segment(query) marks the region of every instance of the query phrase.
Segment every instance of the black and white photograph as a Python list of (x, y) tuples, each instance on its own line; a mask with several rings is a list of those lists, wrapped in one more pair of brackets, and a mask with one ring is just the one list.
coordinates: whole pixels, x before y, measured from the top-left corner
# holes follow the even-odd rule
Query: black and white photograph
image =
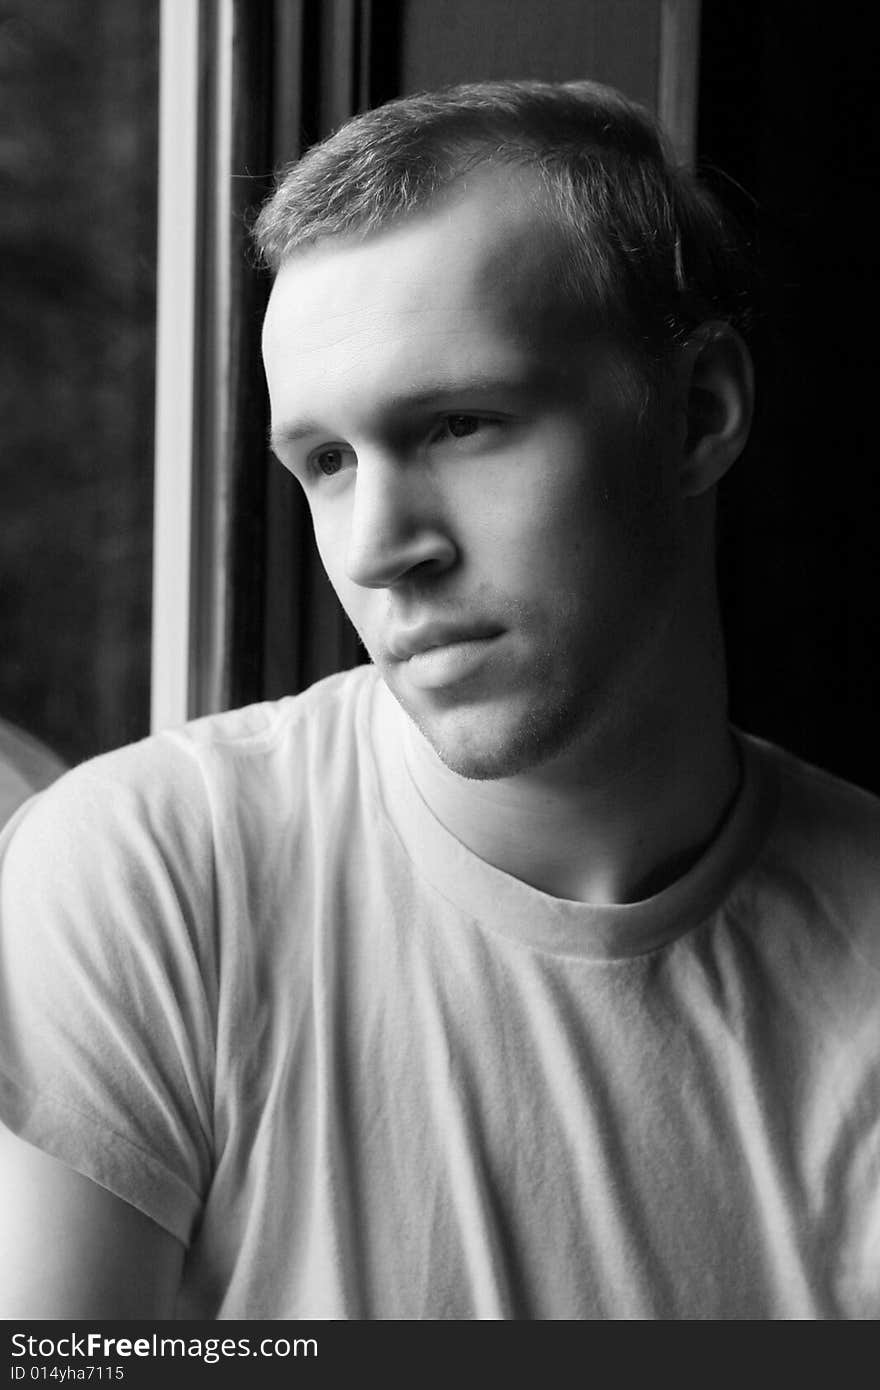
[(9, 1324), (11, 1379), (70, 1378), (241, 1374), (257, 1386), (334, 1346), (332, 1323), (860, 1320), (880, 1319), (880, 770), (877, 200), (880, 63), (870, 7), (651, 0), (0, 0), (0, 402), (0, 1317)]

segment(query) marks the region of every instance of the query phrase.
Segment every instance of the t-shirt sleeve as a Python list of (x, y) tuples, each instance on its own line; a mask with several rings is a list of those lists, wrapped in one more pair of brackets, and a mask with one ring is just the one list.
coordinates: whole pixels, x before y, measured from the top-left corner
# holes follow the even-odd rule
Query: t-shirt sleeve
[(190, 752), (169, 740), (153, 739), (84, 764), (35, 797), (13, 819), (0, 838), (0, 1118), (15, 1133), (133, 1205), (187, 1243), (209, 1184), (212, 1162), (214, 1042), (216, 1021), (216, 950), (214, 939), (212, 838), (200, 770)]

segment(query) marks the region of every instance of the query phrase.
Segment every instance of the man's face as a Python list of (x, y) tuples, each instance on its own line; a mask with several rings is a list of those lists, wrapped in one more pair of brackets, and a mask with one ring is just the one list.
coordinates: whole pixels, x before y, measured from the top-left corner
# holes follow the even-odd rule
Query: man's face
[(558, 301), (545, 225), (511, 181), (485, 179), (456, 200), (367, 240), (330, 240), (291, 258), (277, 276), (266, 319), (264, 345), (276, 453), (306, 489), (322, 561), (347, 613), (390, 689), (448, 767), (466, 777), (509, 777), (545, 764), (577, 743), (588, 744), (646, 694), (642, 686), (673, 606), (680, 547), (680, 511), (674, 473), (659, 447), (647, 456), (637, 428), (637, 389), (621, 351)]

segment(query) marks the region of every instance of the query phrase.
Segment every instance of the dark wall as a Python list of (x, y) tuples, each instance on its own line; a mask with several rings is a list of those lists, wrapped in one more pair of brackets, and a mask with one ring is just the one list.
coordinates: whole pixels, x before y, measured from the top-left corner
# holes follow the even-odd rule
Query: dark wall
[(861, 784), (880, 792), (880, 744), (876, 732), (880, 687), (877, 656), (880, 597), (877, 533), (880, 493), (873, 425), (878, 384), (878, 264), (873, 229), (878, 187), (878, 81), (870, 6), (841, 17), (819, 7), (737, 5), (704, 3), (698, 143), (701, 166), (735, 210), (751, 238), (760, 275), (753, 343), (759, 382), (759, 412), (752, 444), (722, 488), (720, 572), (731, 672), (732, 713), (736, 721)]
[(399, 91), (413, 92), (462, 81), (530, 77), (563, 81), (579, 75), (615, 85), (654, 110), (656, 106), (661, 7), (653, 0), (556, 0), (551, 4), (527, 0), (480, 0), (476, 3), (438, 3), (434, 0), (397, 0), (400, 13)]

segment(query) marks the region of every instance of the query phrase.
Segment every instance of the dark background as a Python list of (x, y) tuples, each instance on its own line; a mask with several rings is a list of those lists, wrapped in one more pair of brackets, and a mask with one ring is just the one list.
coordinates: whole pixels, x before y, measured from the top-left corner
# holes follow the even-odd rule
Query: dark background
[[(733, 719), (864, 786), (880, 791), (880, 740), (877, 736), (880, 585), (877, 533), (880, 516), (875, 422), (878, 385), (878, 263), (874, 222), (878, 193), (878, 48), (871, 7), (707, 3), (703, 7), (698, 146), (700, 165), (749, 231), (761, 274), (753, 342), (759, 386), (758, 416), (753, 441), (721, 489), (719, 574), (728, 643)], [(712, 178), (711, 165), (723, 169), (729, 179)]]
[[(0, 394), (0, 716), (14, 720), (72, 762), (148, 732), (155, 282), (158, 6), (150, 0), (0, 0), (0, 189), (0, 339), (4, 345)], [(878, 358), (878, 280), (873, 217), (878, 188), (877, 55), (870, 7), (740, 4), (703, 0), (698, 137), (699, 166), (742, 222), (761, 274), (752, 344), (759, 372), (759, 414), (752, 443), (721, 489), (719, 570), (736, 723), (880, 792), (880, 743), (877, 736), (878, 488), (873, 434)], [(585, 5), (484, 2), (467, 5), (388, 0), (373, 5), (369, 71), (358, 75), (361, 104), (459, 77), (551, 75), (614, 78), (651, 103), (657, 96), (637, 55), (657, 39), (645, 0)], [(263, 629), (252, 633), (255, 696), (299, 688), (355, 649), (332, 636), (333, 617), (291, 481), (261, 455), (252, 465), (267, 468), (266, 515), (247, 520), (268, 553)], [(244, 9), (273, 25), (275, 65), (252, 99), (271, 105), (275, 135), (261, 174), (332, 123), (339, 78), (338, 36), (328, 22), (332, 1), (253, 0)]]
[(37, 736), (69, 762), (134, 738), (148, 729), (149, 697), (157, 155), (158, 6), (141, 0), (0, 0), (0, 649), (0, 715)]

